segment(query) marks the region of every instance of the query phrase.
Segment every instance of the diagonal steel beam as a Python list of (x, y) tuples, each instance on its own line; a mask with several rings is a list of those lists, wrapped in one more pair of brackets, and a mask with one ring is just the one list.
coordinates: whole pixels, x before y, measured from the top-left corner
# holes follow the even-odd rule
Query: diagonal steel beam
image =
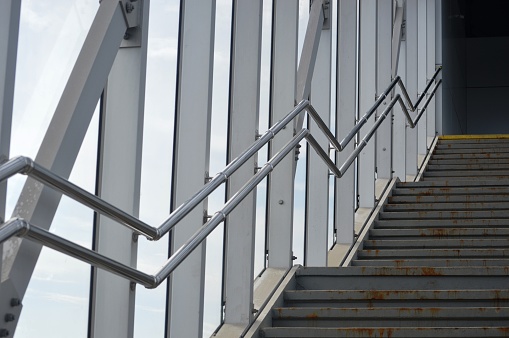
[[(123, 3), (116, 0), (103, 0), (101, 4), (76, 62), (37, 155), (36, 161), (53, 172), (65, 178), (69, 177), (99, 98), (127, 27)], [(4, 244), (4, 251), (2, 259), (3, 267), (1, 281), (10, 279), (15, 287), (17, 295), (5, 294), (0, 295), (0, 299), (23, 298), (41, 250), (41, 245), (18, 239), (12, 239)], [(16, 216), (25, 218), (45, 229), (49, 229), (60, 200), (61, 194), (31, 179), (27, 179), (13, 213)]]

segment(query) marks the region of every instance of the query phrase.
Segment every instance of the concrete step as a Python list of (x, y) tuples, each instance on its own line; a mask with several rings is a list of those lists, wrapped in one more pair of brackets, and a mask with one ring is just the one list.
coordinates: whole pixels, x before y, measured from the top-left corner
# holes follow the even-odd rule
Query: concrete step
[(459, 177), (482, 176), (490, 176), (505, 177), (506, 180), (509, 175), (509, 170), (458, 170), (436, 171), (428, 171), (428, 170), (424, 172), (424, 177)]
[(509, 158), (509, 154), (504, 152), (496, 153), (474, 153), (470, 152), (464, 153), (447, 153), (441, 152), (443, 153), (433, 153), (431, 160), (442, 160), (465, 159), (505, 159)]
[(407, 249), (446, 248), (450, 249), (455, 248), (509, 248), (509, 239), (492, 238), (488, 239), (479, 238), (475, 239), (455, 239), (433, 238), (425, 238), (427, 239), (395, 240), (389, 239), (371, 240), (371, 239), (363, 241), (363, 248), (368, 249), (403, 248)]
[[(310, 290), (330, 290), (334, 289), (353, 290), (413, 290), (417, 289), (428, 290), (496, 289), (506, 289), (509, 282), (509, 268), (505, 267), (434, 267), (372, 267), (350, 266), (338, 268), (323, 268), (303, 267), (297, 270), (296, 275), (298, 288)], [(381, 253), (393, 251), (397, 251), (397, 255), (412, 250), (372, 250), (373, 254), (377, 251)], [(433, 249), (412, 251), (420, 251), (424, 257), (424, 252), (432, 251)], [(509, 255), (509, 249), (506, 249), (504, 254)], [(449, 251), (455, 251), (458, 257), (458, 249)], [(491, 249), (502, 251), (503, 249)], [(486, 253), (490, 250), (484, 249)]]
[(435, 149), (433, 155), (440, 155), (445, 154), (443, 155), (462, 154), (471, 154), (475, 152), (477, 154), (499, 154), (504, 153), (509, 155), (509, 147), (506, 143), (506, 145), (498, 147), (481, 147), (474, 149), (470, 148), (464, 149), (466, 148), (456, 148), (452, 147), (447, 149), (443, 148), (439, 148)]
[(346, 308), (345, 303), (354, 304), (358, 302), (364, 304), (368, 307), (374, 307), (389, 306), (396, 303), (415, 301), (423, 301), (427, 304), (434, 303), (444, 306), (452, 306), (461, 302), (465, 304), (479, 305), (488, 307), (493, 306), (495, 307), (504, 306), (509, 303), (509, 291), (507, 290), (439, 290), (421, 290), (415, 289), (413, 290), (292, 290), (284, 292), (284, 300), (286, 305), (293, 307), (302, 307), (306, 306), (315, 307), (320, 306), (327, 307), (340, 305)]
[(509, 201), (500, 201), (496, 202), (464, 202), (460, 203), (452, 202), (420, 203), (392, 203), (386, 204), (383, 208), (384, 211), (391, 212), (395, 212), (399, 211), (403, 212), (414, 211), (434, 211), (445, 210), (443, 211), (451, 210), (462, 211), (469, 210), (467, 211), (480, 210), (509, 210)]
[(359, 250), (357, 254), (358, 259), (407, 259), (420, 258), (443, 259), (450, 259), (454, 258), (461, 259), (484, 259), (509, 258), (509, 248), (459, 248), (453, 249), (436, 248), (432, 249), (367, 249)]
[(262, 330), (261, 337), (277, 337), (281, 338), (286, 337), (302, 337), (300, 338), (317, 337), (390, 337), (394, 338), (405, 337), (417, 337), (415, 338), (430, 337), (438, 338), (447, 337), (455, 338), (476, 337), (509, 337), (509, 325), (505, 325), (497, 327), (487, 327), (483, 325), (479, 327), (463, 327), (459, 328), (443, 327), (424, 327), (400, 327), (396, 326), (379, 328), (374, 326), (370, 327), (329, 328), (306, 328), (298, 327), (266, 328)]
[(509, 218), (509, 210), (497, 210), (487, 211), (483, 210), (465, 211), (460, 210), (450, 211), (427, 211), (396, 212), (388, 212), (384, 211), (379, 213), (379, 220), (398, 219), (404, 219), (408, 220), (421, 219), (445, 219), (453, 221), (453, 220), (466, 219), (475, 219), (498, 218), (498, 219)]
[(487, 320), (494, 326), (506, 326), (509, 315), (509, 307), (442, 307), (392, 307), (370, 308), (334, 308), (312, 307), (282, 308), (273, 308), (272, 315), (273, 326), (293, 327), (297, 325), (301, 327), (365, 327), (391, 327), (396, 324), (400, 327), (443, 327), (476, 326), (486, 325)]
[(452, 170), (454, 171), (463, 170), (478, 170), (482, 171), (495, 170), (509, 170), (509, 161), (506, 163), (462, 163), (446, 164), (442, 163), (436, 164), (430, 164), (429, 162), (426, 168), (426, 172), (433, 172), (438, 171), (440, 172)]
[(419, 188), (417, 189), (430, 188), (440, 188), (453, 190), (458, 189), (470, 188), (474, 187), (481, 188), (488, 191), (493, 188), (509, 187), (509, 178), (506, 177), (505, 179), (478, 179), (474, 181), (456, 181), (451, 179), (450, 181), (431, 181), (425, 182), (421, 181), (417, 182), (400, 182), (396, 184), (397, 189)]
[(388, 198), (388, 204), (403, 203), (442, 203), (446, 202), (463, 203), (469, 203), (480, 202), (484, 203), (488, 202), (492, 202), (509, 201), (509, 194), (481, 194), (475, 195), (459, 194), (437, 195), (406, 195), (392, 196)]
[(465, 143), (450, 142), (448, 143), (438, 142), (435, 148), (436, 149), (471, 149), (475, 151), (479, 149), (491, 148), (489, 149), (498, 148), (509, 148), (509, 140), (504, 140), (503, 142), (497, 141), (499, 142), (463, 142)]
[(440, 228), (406, 229), (395, 228), (389, 229), (380, 229), (374, 228), (369, 231), (369, 239), (411, 239), (416, 237), (419, 238), (464, 238), (473, 238), (471, 239), (479, 238), (500, 237), (509, 238), (509, 228), (480, 228), (450, 227), (451, 228), (442, 227)]
[(375, 220), (375, 229), (399, 229), (403, 228), (412, 229), (423, 229), (428, 228), (432, 229), (445, 227), (450, 228), (456, 228), (460, 226), (463, 228), (493, 228), (493, 227), (505, 229), (509, 228), (509, 219), (498, 219), (491, 218), (487, 219), (414, 219), (396, 220), (392, 219), (384, 220)]
[(484, 158), (478, 159), (480, 158), (463, 159), (459, 158), (447, 159), (435, 159), (433, 156), (428, 163), (428, 169), (432, 165), (488, 165), (492, 164), (501, 165), (509, 165), (509, 158)]
[(509, 258), (505, 259), (475, 259), (471, 258), (467, 259), (446, 259), (442, 258), (438, 259), (425, 258), (426, 259), (358, 259), (352, 261), (352, 266), (379, 266), (396, 267), (400, 268), (405, 267), (469, 267), (494, 266), (509, 266)]

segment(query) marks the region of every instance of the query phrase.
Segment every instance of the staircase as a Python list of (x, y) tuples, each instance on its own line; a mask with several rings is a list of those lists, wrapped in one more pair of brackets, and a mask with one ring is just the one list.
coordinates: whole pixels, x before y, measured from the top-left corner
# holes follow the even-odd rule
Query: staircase
[(347, 267), (333, 268), (300, 268), (294, 277), (293, 290), (287, 290), (282, 294), (281, 305), (272, 309), (272, 326), (260, 330), (263, 337), (509, 337), (509, 138), (473, 138), (459, 139), (452, 137), (439, 140), (420, 182), (397, 183), (355, 256)]

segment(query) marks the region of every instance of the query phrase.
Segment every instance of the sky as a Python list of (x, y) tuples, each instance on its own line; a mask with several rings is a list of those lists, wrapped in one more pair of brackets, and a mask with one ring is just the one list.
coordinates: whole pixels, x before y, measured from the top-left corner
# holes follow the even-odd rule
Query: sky
[[(52, 0), (51, 5), (37, 0), (23, 0), (22, 4), (15, 93), (11, 148), (11, 156), (23, 155), (34, 158), (99, 5), (97, 0)], [(171, 0), (151, 0), (150, 15), (140, 209), (140, 219), (156, 227), (168, 216), (169, 208), (176, 73), (179, 1)], [(25, 297), (23, 311), (16, 334), (16, 338), (41, 337), (86, 337), (88, 319), (90, 266), (52, 250), (44, 248)], [(212, 113), (212, 135), (210, 173), (219, 172), (226, 164), (226, 131), (227, 121), (231, 17), (231, 0), (217, 0)], [(210, 336), (219, 323), (221, 286), (222, 225), (207, 240), (207, 261), (204, 336)], [(166, 289), (164, 284), (154, 290), (137, 287), (135, 322), (135, 337), (163, 337)], [(64, 196), (53, 223), (51, 231), (86, 247), (91, 247), (93, 212)], [(98, 130), (98, 112), (97, 109), (69, 180), (92, 193), (95, 188), (95, 173)], [(264, 1), (260, 106), (260, 132), (267, 130), (270, 58), (271, 1)], [(138, 259), (138, 268), (152, 274), (165, 262), (168, 249), (166, 237), (158, 242), (149, 242), (140, 237)], [(255, 273), (263, 270), (264, 242), (265, 183), (258, 188), (257, 227)], [(7, 214), (12, 211), (25, 180), (24, 176), (19, 175), (9, 180)], [(303, 206), (304, 182), (297, 180), (296, 192), (296, 220), (303, 220)], [(224, 189), (220, 188), (209, 198), (209, 210), (213, 212), (222, 206), (224, 199)], [(300, 51), (307, 18), (308, 1), (300, 0)], [(295, 242), (302, 243), (302, 221), (296, 225)], [(266, 151), (259, 154), (259, 163), (264, 163)], [(301, 147), (301, 160), (305, 157), (305, 147)], [(296, 254), (301, 261), (302, 255), (296, 245)]]

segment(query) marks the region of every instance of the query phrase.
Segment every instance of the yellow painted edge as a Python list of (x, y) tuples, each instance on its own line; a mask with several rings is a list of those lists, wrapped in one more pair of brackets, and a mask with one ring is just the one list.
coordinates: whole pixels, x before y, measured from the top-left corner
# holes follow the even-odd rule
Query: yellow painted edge
[(439, 136), (440, 141), (441, 140), (455, 140), (476, 139), (509, 139), (509, 134), (491, 134), (487, 135), (447, 135)]

